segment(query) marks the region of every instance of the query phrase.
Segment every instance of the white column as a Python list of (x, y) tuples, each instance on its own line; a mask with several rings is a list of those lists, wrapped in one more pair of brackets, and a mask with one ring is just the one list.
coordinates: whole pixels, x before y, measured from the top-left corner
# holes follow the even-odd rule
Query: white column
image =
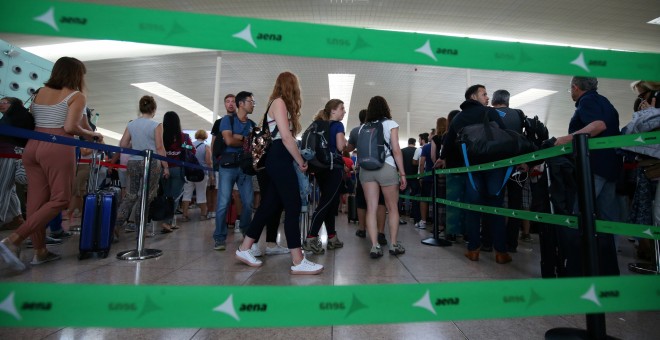
[(216, 63), (216, 70), (215, 83), (214, 92), (213, 115), (213, 123), (217, 120), (221, 108), (224, 108), (223, 98), (220, 92), (221, 67), (222, 59), (222, 52), (218, 52), (218, 55)]

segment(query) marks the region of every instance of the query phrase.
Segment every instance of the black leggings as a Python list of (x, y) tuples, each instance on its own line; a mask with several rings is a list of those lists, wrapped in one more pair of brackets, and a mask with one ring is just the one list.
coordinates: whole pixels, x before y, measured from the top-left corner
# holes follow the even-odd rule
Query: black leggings
[[(283, 206), (279, 211), (272, 215), (270, 219), (266, 222), (266, 242), (270, 242), (275, 243), (276, 241), (282, 213), (283, 213)], [(261, 196), (264, 197), (266, 194), (270, 180), (268, 176), (265, 172), (266, 171), (262, 171), (257, 174), (257, 179), (259, 184)], [(255, 238), (255, 243), (259, 241), (259, 238)]]
[(274, 140), (266, 155), (265, 168), (266, 176), (268, 183), (266, 186), (261, 188), (263, 193), (261, 202), (248, 229), (246, 235), (251, 238), (258, 239), (267, 223), (272, 220), (276, 214), (279, 216), (283, 208), (285, 214), (284, 230), (289, 250), (301, 247), (300, 238), (299, 221), (301, 210), (301, 204), (300, 193), (297, 176), (293, 167), (293, 158), (285, 147), (281, 140)]
[(332, 170), (321, 171), (315, 174), (320, 190), (320, 199), (317, 208), (312, 217), (310, 236), (316, 238), (322, 225), (324, 222), (329, 236), (336, 234), (335, 223), (335, 219), (339, 204), (339, 191), (343, 176), (343, 168), (336, 167)]

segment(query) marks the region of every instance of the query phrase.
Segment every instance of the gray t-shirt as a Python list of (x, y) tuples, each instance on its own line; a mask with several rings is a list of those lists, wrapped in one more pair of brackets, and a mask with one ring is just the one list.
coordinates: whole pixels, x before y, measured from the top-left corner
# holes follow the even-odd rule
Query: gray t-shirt
[(361, 125), (352, 129), (349, 134), (348, 144), (353, 145), (355, 148), (357, 145), (358, 135)]
[[(137, 150), (156, 150), (155, 137), (155, 129), (160, 123), (153, 121), (153, 120), (142, 117), (129, 122), (127, 128), (131, 137), (131, 148)], [(141, 160), (145, 157), (137, 155), (131, 155), (130, 160)]]

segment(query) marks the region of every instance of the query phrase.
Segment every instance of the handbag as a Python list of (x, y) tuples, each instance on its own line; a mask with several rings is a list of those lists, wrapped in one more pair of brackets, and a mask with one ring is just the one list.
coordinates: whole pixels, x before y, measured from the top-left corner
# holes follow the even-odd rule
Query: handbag
[(485, 108), (482, 122), (463, 127), (458, 133), (457, 143), (464, 144), (470, 164), (479, 164), (491, 162), (508, 158), (536, 151), (537, 147), (521, 134), (511, 130), (500, 128), (496, 122), (490, 122), (488, 118), (488, 108)]
[[(192, 182), (200, 182), (205, 178), (205, 173), (202, 169), (185, 166), (184, 169), (184, 176), (187, 181)], [(188, 144), (184, 143), (182, 146), (182, 151), (180, 155), (182, 161), (197, 165), (201, 165), (191, 149), (188, 148)], [(186, 140), (189, 141), (190, 139), (186, 134)]]
[(652, 180), (660, 178), (660, 159), (654, 158), (650, 158), (639, 161), (639, 166), (642, 170), (643, 174), (645, 175), (647, 179)]
[[(256, 126), (244, 141), (243, 148), (244, 158), (251, 161), (246, 161), (242, 167), (243, 171), (247, 174), (247, 170), (255, 173), (265, 168), (265, 161), (267, 152), (271, 145), (273, 140), (273, 136), (276, 136), (278, 132), (278, 127), (276, 126), (272, 133), (268, 127), (267, 116), (268, 111), (272, 103), (272, 100), (268, 105), (262, 121), (261, 127)], [(251, 170), (250, 170), (250, 162), (251, 164)]]
[(174, 198), (170, 196), (165, 196), (162, 187), (162, 183), (159, 183), (158, 194), (154, 199), (149, 205), (149, 216), (150, 220), (155, 221), (159, 221), (168, 220), (173, 218), (175, 205)]
[(239, 154), (240, 153), (230, 152), (225, 152), (227, 153), (222, 153), (219, 158), (218, 161), (219, 166), (223, 168), (233, 168), (238, 167), (240, 163)]

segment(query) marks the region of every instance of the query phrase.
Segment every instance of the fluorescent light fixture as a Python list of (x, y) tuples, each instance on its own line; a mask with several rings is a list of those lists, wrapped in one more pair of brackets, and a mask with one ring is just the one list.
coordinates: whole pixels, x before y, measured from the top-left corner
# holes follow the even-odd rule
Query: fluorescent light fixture
[(657, 18), (656, 18), (646, 23), (651, 24), (660, 25), (660, 17), (659, 17)]
[(199, 103), (184, 95), (168, 87), (157, 82), (148, 82), (144, 83), (133, 83), (131, 85), (158, 96), (165, 100), (169, 101), (197, 115), (210, 123), (213, 122), (212, 115), (213, 117), (213, 112)]
[(355, 74), (328, 74), (329, 88), (330, 99), (339, 99), (343, 101), (346, 112), (342, 122), (346, 128), (347, 122), (349, 116), (350, 110), (350, 106), (352, 94), (355, 78)]
[(122, 136), (122, 134), (109, 130), (98, 127), (97, 126), (96, 131), (100, 133), (104, 136), (104, 139), (106, 137), (114, 139), (118, 141), (121, 140)]
[(510, 97), (509, 103), (510, 107), (519, 107), (542, 98), (555, 94), (557, 91), (548, 90), (531, 88), (525, 91)]
[(54, 62), (63, 55), (73, 56), (82, 61), (102, 60), (107, 59), (128, 58), (164, 55), (170, 54), (200, 52), (208, 50), (190, 48), (129, 42), (109, 40), (91, 40), (84, 41), (27, 47), (22, 49), (48, 60)]

